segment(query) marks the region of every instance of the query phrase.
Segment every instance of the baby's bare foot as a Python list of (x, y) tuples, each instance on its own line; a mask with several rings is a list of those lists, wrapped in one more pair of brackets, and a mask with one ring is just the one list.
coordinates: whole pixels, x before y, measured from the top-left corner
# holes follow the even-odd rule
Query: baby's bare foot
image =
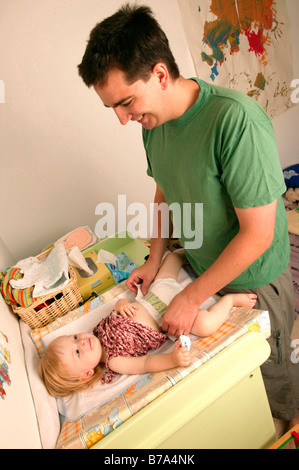
[(252, 308), (255, 306), (257, 298), (257, 295), (253, 293), (240, 293), (236, 294), (233, 294), (233, 305), (237, 307), (247, 307)]

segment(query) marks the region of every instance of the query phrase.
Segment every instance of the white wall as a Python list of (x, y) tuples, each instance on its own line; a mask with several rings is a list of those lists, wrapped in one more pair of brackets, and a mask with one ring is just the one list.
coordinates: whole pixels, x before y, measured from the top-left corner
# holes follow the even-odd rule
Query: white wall
[[(11, 383), (9, 385), (5, 380), (2, 386), (5, 393), (4, 399), (0, 398), (0, 417), (1, 422), (0, 431), (0, 449), (20, 449), (41, 448), (38, 426), (33, 403), (24, 360), (24, 353), (17, 316), (5, 302), (0, 294), (0, 339), (1, 351), (6, 350), (6, 355), (0, 354), (0, 364), (4, 364), (7, 368), (8, 375)], [(13, 261), (0, 237), (0, 266), (9, 266)]]
[[(299, 163), (299, 104), (298, 104), (273, 120), (273, 124), (276, 136), (281, 163), (283, 168), (296, 163)], [(291, 28), (292, 51), (293, 57), (293, 66), (294, 78), (299, 79), (299, 0), (286, 0)]]
[[(1, 161), (0, 188), (1, 237), (3, 243), (16, 259), (39, 253), (45, 246), (77, 226), (88, 225), (93, 228), (99, 218), (95, 213), (96, 205), (102, 202), (110, 202), (117, 208), (117, 194), (127, 194), (127, 205), (133, 202), (142, 202), (148, 206), (154, 195), (154, 183), (146, 174), (146, 163), (141, 136), (141, 127), (136, 123), (121, 126), (112, 110), (105, 109), (93, 90), (86, 88), (77, 73), (77, 65), (81, 60), (90, 31), (96, 23), (113, 13), (123, 4), (124, 0), (0, 0), (0, 79), (5, 86), (5, 102), (0, 104), (0, 157)], [(194, 75), (194, 69), (185, 38), (176, 1), (172, 0), (140, 0), (139, 3), (151, 6), (168, 37), (182, 74), (187, 77)], [(282, 162), (282, 166), (297, 162), (299, 105), (275, 119), (274, 123)], [(297, 42), (298, 36), (299, 0), (287, 0), (290, 18), (293, 23), (292, 35), (294, 44), (295, 78), (299, 78)]]
[[(115, 12), (125, 1), (118, 0), (0, 0), (0, 78), (5, 83), (5, 103), (0, 104), (0, 149), (1, 167), (0, 186), (1, 236), (6, 246), (17, 259), (38, 253), (48, 244), (76, 227), (87, 224), (93, 229), (99, 217), (95, 215), (95, 207), (102, 202), (112, 202), (117, 208), (117, 194), (127, 194), (127, 205), (136, 201), (148, 204), (153, 200), (154, 184), (146, 174), (146, 164), (141, 135), (141, 126), (136, 123), (130, 123), (124, 127), (120, 125), (113, 111), (105, 109), (93, 90), (86, 87), (77, 72), (77, 66), (81, 61), (90, 31), (96, 23)], [(176, 2), (172, 0), (149, 0), (144, 3), (152, 7), (169, 38), (183, 74), (193, 76), (193, 65), (187, 48)]]

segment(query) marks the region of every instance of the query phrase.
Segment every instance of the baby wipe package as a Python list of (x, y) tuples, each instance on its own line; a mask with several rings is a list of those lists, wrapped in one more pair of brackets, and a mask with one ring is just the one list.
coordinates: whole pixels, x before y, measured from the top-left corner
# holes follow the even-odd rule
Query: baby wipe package
[(115, 255), (105, 250), (100, 250), (98, 254), (93, 250), (91, 250), (84, 254), (85, 261), (89, 269), (81, 269), (75, 266), (74, 269), (76, 273), (78, 286), (84, 301), (91, 297), (93, 293), (99, 294), (111, 287), (127, 279), (132, 271), (138, 267), (132, 260), (130, 260), (124, 252)]
[(139, 267), (131, 260), (130, 260), (124, 252), (122, 252), (116, 255), (105, 250), (101, 249), (98, 254), (97, 260), (104, 263), (110, 271), (113, 277), (115, 284), (117, 284), (127, 279), (133, 270)]

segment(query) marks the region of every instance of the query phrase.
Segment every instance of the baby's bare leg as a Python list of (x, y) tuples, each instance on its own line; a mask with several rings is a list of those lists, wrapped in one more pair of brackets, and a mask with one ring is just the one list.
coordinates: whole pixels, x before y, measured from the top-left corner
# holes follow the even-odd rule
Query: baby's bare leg
[(238, 307), (246, 307), (253, 308), (256, 302), (257, 295), (253, 293), (242, 293), (238, 294), (228, 294), (222, 297), (213, 305), (206, 310), (200, 308), (192, 328), (191, 333), (203, 337), (212, 335), (224, 322), (229, 315), (230, 311), (233, 306)]
[(178, 279), (179, 273), (181, 268), (186, 261), (185, 253), (183, 248), (182, 248), (168, 254), (164, 259), (154, 280), (165, 278), (172, 278), (176, 280)]

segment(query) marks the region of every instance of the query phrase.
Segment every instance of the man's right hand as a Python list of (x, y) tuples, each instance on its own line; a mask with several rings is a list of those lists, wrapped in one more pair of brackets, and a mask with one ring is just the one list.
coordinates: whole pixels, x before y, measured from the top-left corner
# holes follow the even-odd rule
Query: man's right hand
[(137, 285), (141, 283), (141, 291), (144, 296), (147, 293), (150, 285), (153, 281), (159, 269), (159, 265), (152, 263), (148, 260), (145, 264), (134, 270), (130, 275), (127, 281), (127, 285), (130, 290), (137, 293)]

